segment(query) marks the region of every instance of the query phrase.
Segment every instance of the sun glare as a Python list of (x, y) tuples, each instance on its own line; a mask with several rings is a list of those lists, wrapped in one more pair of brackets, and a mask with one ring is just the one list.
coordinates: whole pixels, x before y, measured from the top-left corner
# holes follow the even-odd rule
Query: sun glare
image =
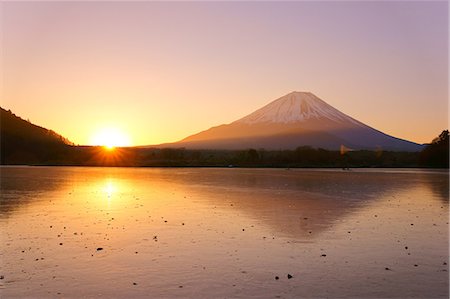
[(130, 146), (130, 140), (128, 136), (120, 130), (115, 128), (104, 128), (95, 133), (92, 138), (91, 145), (102, 146), (109, 150), (113, 150), (115, 147)]

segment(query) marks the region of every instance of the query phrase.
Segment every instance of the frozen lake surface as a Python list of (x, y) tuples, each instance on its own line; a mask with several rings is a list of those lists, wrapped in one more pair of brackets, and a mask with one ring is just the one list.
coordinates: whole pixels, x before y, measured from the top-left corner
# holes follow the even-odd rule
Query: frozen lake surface
[(449, 177), (447, 171), (386, 169), (344, 171), (340, 170), (172, 168), (1, 167), (0, 228), (1, 235), (0, 258), (0, 297), (65, 298), (95, 297), (116, 298), (321, 298), (448, 298), (449, 222)]

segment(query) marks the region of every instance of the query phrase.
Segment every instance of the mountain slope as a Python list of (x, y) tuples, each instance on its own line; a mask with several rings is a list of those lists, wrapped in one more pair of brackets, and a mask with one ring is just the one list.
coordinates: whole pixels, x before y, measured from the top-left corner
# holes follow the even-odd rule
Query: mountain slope
[(334, 108), (311, 93), (307, 92), (291, 92), (248, 115), (232, 123), (215, 127), (190, 136), (176, 143), (163, 145), (191, 148), (216, 149), (242, 149), (247, 148), (284, 149), (292, 149), (302, 146), (318, 147), (337, 151), (342, 145), (354, 149), (378, 149), (402, 151), (420, 151), (422, 147), (418, 144), (390, 136), (372, 128), (356, 120)]
[(0, 107), (0, 134), (1, 164), (27, 164), (45, 161), (52, 161), (58, 156), (60, 152), (66, 150), (69, 141), (60, 135), (52, 131), (33, 124)]
[(261, 123), (292, 123), (301, 122), (305, 123), (310, 120), (319, 119), (341, 123), (349, 122), (358, 125), (362, 124), (337, 110), (309, 92), (292, 92), (276, 100), (235, 122), (236, 123), (254, 124)]

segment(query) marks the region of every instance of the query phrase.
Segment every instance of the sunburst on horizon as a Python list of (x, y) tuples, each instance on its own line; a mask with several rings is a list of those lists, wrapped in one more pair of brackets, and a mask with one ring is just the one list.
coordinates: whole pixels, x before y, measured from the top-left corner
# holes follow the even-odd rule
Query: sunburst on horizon
[(91, 139), (90, 145), (99, 146), (103, 146), (108, 150), (112, 150), (118, 147), (126, 147), (132, 145), (129, 137), (126, 133), (121, 130), (117, 128), (110, 127), (106, 127), (101, 129), (94, 133)]

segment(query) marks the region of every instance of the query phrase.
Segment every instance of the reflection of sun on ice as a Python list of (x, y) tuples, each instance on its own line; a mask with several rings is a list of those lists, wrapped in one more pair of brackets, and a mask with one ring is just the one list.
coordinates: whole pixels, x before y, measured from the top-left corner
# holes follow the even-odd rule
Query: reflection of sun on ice
[(120, 130), (115, 128), (105, 128), (100, 130), (92, 137), (91, 142), (92, 145), (103, 146), (107, 149), (110, 150), (114, 149), (115, 147), (128, 146), (130, 145), (130, 141), (127, 135)]
[(115, 185), (112, 181), (108, 181), (105, 186), (103, 190), (107, 195), (109, 199), (113, 194), (114, 193), (115, 193), (117, 189)]

